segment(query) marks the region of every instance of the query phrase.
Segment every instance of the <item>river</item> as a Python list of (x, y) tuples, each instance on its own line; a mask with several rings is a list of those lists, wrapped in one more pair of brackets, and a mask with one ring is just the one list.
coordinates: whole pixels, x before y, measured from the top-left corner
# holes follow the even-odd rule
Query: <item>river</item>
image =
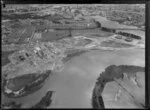
[[(50, 107), (48, 108), (91, 108), (91, 99), (92, 91), (94, 87), (96, 80), (102, 71), (108, 66), (114, 64), (119, 65), (124, 64), (131, 65), (135, 65), (144, 67), (145, 65), (145, 51), (142, 49), (132, 49), (134, 50), (128, 49), (130, 50), (119, 50), (115, 51), (101, 50), (92, 50), (77, 57), (75, 57), (66, 63), (64, 68), (62, 72), (52, 73), (48, 79), (43, 87), (38, 91), (32, 94), (25, 97), (14, 99), (18, 102), (25, 103), (24, 107), (27, 107), (32, 105), (36, 103), (43, 97), (47, 90), (51, 90), (55, 91), (55, 92), (52, 97), (52, 103)], [(6, 98), (4, 100), (6, 101), (11, 100)]]

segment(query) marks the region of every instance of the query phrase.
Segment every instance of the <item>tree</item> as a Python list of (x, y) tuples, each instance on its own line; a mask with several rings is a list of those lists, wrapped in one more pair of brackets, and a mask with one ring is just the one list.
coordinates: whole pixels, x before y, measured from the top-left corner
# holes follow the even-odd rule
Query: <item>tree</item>
[(69, 36), (72, 37), (71, 30), (72, 30), (70, 26), (69, 28)]
[(101, 23), (100, 22), (95, 20), (96, 19), (92, 19), (92, 22), (96, 24), (100, 29), (101, 27)]

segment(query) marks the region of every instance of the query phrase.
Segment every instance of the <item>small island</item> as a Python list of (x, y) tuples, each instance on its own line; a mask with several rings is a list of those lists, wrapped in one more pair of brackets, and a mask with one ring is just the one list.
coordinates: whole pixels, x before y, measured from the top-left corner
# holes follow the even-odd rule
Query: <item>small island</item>
[[(16, 77), (15, 78), (6, 80), (7, 79), (2, 79), (4, 80), (3, 83), (2, 90), (5, 96), (6, 96), (10, 98), (17, 98), (25, 96), (34, 92), (40, 89), (41, 88), (45, 81), (51, 73), (51, 71), (47, 71), (44, 73), (39, 75), (33, 74), (28, 74)], [(20, 81), (21, 80), (23, 81)]]
[[(122, 65), (118, 66), (114, 65), (111, 65), (107, 67), (104, 72), (102, 72), (98, 78), (93, 91), (92, 98), (92, 104), (93, 108), (99, 109), (108, 108), (112, 105), (112, 108), (115, 107), (117, 108), (117, 106), (121, 108), (126, 106), (121, 105), (122, 102), (127, 103), (128, 100), (134, 100), (134, 102), (131, 102), (136, 104), (129, 104), (127, 108), (129, 107), (134, 108), (135, 106), (135, 105), (141, 108), (144, 108), (145, 106), (143, 101), (141, 97), (140, 99), (136, 97), (138, 93), (139, 92), (135, 92), (137, 89), (142, 91), (140, 95), (142, 96), (144, 92), (144, 87), (142, 90), (141, 89), (144, 84), (141, 85), (140, 86), (138, 81), (142, 81), (140, 80), (142, 79), (137, 79), (138, 75), (137, 74), (141, 75), (144, 76), (144, 74), (143, 72), (145, 71), (144, 67), (128, 65)], [(128, 94), (126, 97), (128, 96), (130, 98), (127, 100), (126, 98), (122, 99), (120, 98), (119, 100), (119, 97), (123, 97), (124, 94)], [(120, 92), (116, 92), (116, 96), (112, 96), (113, 92), (118, 90)], [(116, 100), (113, 103), (113, 101), (111, 102), (112, 99)], [(132, 89), (136, 90), (134, 91), (133, 93)], [(132, 86), (132, 88), (130, 87), (129, 89), (129, 86)], [(132, 84), (130, 83), (128, 82), (132, 82)], [(110, 105), (109, 107), (108, 105), (109, 103)], [(118, 104), (118, 105), (116, 104), (117, 102)], [(119, 85), (120, 87), (117, 86)], [(144, 96), (143, 99), (145, 98)], [(135, 87), (136, 86), (138, 87)], [(120, 94), (122, 95), (119, 95)], [(108, 101), (108, 104), (107, 103)], [(141, 78), (141, 76), (140, 77)]]
[(38, 103), (31, 107), (32, 108), (45, 108), (49, 106), (50, 106), (51, 102), (52, 102), (51, 98), (53, 93), (55, 92), (53, 91), (47, 91), (45, 95)]

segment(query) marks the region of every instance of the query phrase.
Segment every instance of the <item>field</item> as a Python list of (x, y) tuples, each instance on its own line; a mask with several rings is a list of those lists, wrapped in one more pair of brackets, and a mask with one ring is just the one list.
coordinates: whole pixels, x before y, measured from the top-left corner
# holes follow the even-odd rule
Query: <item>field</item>
[(114, 34), (112, 33), (104, 31), (100, 30), (102, 29), (96, 28), (95, 29), (91, 29), (81, 30), (72, 30), (71, 32), (72, 36), (76, 36), (81, 35), (88, 37), (108, 37), (112, 35)]
[(124, 48), (125, 47), (126, 48), (134, 46), (130, 44), (120, 43), (122, 42), (118, 42), (111, 40), (107, 40), (109, 41), (103, 41), (101, 44), (101, 46), (108, 47), (120, 48)]
[(69, 37), (69, 31), (65, 30), (61, 31), (57, 31), (51, 32), (43, 32), (42, 34), (42, 38), (39, 40), (43, 42), (54, 41), (62, 38)]

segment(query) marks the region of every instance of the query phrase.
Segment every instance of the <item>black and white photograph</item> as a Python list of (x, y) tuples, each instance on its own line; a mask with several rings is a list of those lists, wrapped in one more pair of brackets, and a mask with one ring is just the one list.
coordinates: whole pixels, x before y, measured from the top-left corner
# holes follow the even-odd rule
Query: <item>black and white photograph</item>
[(2, 49), (1, 58), (1, 83), (1, 106), (3, 109), (36, 108), (45, 108), (49, 109), (54, 108), (94, 108), (99, 109), (122, 108), (141, 109), (146, 107), (145, 102), (145, 29), (146, 21), (145, 4), (100, 4), (95, 4), (7, 4), (2, 8), (1, 25), (1, 51)]

